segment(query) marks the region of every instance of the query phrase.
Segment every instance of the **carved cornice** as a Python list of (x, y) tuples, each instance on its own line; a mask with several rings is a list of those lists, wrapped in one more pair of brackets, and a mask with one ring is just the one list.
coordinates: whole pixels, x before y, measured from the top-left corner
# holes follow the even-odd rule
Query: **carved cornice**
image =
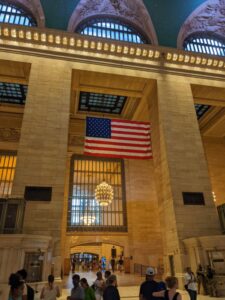
[(179, 33), (177, 42), (178, 48), (182, 49), (184, 40), (189, 36), (196, 33), (210, 33), (215, 34), (219, 36), (224, 39), (225, 37), (225, 0), (208, 0), (203, 4), (198, 7), (187, 19), (182, 26)]
[(68, 31), (75, 32), (78, 25), (86, 19), (100, 17), (100, 16), (105, 17), (105, 16), (119, 18), (127, 23), (131, 24), (135, 27), (142, 33), (150, 40), (152, 44), (157, 45), (158, 42), (155, 30), (150, 16), (142, 0), (81, 0), (77, 6), (70, 19), (68, 26)]
[(99, 62), (121, 66), (123, 64), (148, 70), (152, 69), (156, 72), (170, 72), (180, 74), (194, 73), (203, 75), (215, 76), (218, 78), (224, 78), (225, 74), (225, 61), (224, 57), (185, 51), (172, 48), (160, 47), (156, 47), (149, 45), (128, 43), (94, 37), (90, 37), (62, 31), (4, 24), (0, 24), (0, 50), (26, 54), (38, 55), (42, 57), (47, 57), (60, 59), (79, 60), (97, 63)]
[(20, 136), (20, 129), (18, 128), (0, 128), (0, 141), (3, 142), (19, 142)]

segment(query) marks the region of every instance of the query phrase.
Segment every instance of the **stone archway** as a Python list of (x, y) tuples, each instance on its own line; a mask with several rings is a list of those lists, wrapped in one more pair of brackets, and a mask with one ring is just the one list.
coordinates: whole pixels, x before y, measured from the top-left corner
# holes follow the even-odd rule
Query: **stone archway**
[(100, 17), (113, 17), (124, 21), (134, 26), (150, 40), (153, 45), (158, 45), (158, 42), (155, 30), (150, 16), (142, 0), (105, 0), (81, 0), (74, 11), (70, 19), (68, 26), (68, 31), (74, 32), (79, 24), (86, 19)]
[(183, 44), (185, 39), (189, 36), (195, 33), (213, 33), (223, 38), (225, 37), (225, 0), (208, 0), (203, 4), (198, 7), (186, 20), (182, 26), (178, 35), (177, 44), (178, 48), (183, 48)]

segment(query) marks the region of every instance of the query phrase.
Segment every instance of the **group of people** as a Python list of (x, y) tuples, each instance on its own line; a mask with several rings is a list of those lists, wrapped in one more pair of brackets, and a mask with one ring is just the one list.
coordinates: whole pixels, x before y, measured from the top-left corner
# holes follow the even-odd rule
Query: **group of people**
[[(102, 272), (98, 270), (97, 274), (97, 278), (92, 286), (90, 286), (85, 278), (80, 279), (80, 276), (78, 274), (74, 274), (72, 279), (73, 281), (73, 287), (71, 291), (71, 295), (67, 297), (67, 300), (120, 300), (120, 296), (119, 292), (117, 288), (117, 280), (116, 276), (109, 271), (105, 271), (105, 279), (103, 279)], [(141, 284), (139, 296), (139, 300), (153, 300), (157, 298), (161, 299), (170, 300), (182, 300), (181, 294), (177, 292), (178, 282), (177, 278), (172, 276), (166, 278), (165, 282), (157, 282), (154, 280), (155, 272), (154, 268), (150, 267), (146, 271), (146, 280)]]
[[(9, 293), (8, 300), (34, 300), (35, 291), (34, 290), (31, 286), (26, 283), (27, 275), (27, 270), (23, 269), (16, 272), (17, 273), (12, 273), (9, 278), (9, 283), (10, 289)], [(42, 300), (56, 300), (57, 297), (60, 297), (60, 291), (58, 287), (54, 285), (54, 276), (49, 274), (48, 279), (48, 284), (42, 288), (40, 298)]]
[(185, 279), (185, 288), (188, 292), (190, 296), (191, 300), (196, 300), (197, 296), (197, 294), (203, 293), (203, 294), (212, 296), (216, 296), (216, 282), (214, 278), (215, 271), (209, 265), (205, 268), (203, 268), (200, 263), (196, 272), (196, 276), (189, 266), (186, 271), (184, 279)]
[(117, 280), (116, 276), (109, 271), (105, 271), (105, 279), (103, 279), (102, 272), (98, 271), (96, 275), (97, 277), (95, 281), (91, 287), (89, 285), (86, 278), (79, 279), (81, 278), (78, 274), (74, 274), (72, 278), (73, 283), (73, 287), (71, 290), (71, 295), (67, 297), (67, 300), (120, 300), (120, 297), (119, 292), (117, 288)]
[(74, 256), (71, 260), (71, 268), (73, 274), (77, 268), (78, 271), (79, 270), (81, 269), (83, 271), (94, 271), (101, 270), (103, 271), (107, 269), (112, 270), (112, 272), (115, 272), (116, 269), (122, 272), (123, 268), (123, 262), (124, 264), (123, 258), (121, 255), (117, 261), (114, 257), (109, 261), (107, 262), (106, 258), (104, 257), (102, 257), (99, 261), (95, 259), (91, 260), (92, 261), (86, 260), (84, 260), (78, 261)]

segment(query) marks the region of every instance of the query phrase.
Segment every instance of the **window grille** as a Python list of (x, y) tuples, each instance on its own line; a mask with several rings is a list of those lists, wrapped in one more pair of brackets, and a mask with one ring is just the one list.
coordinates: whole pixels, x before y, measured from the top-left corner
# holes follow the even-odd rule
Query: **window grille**
[(100, 112), (114, 114), (121, 114), (127, 99), (127, 97), (107, 94), (103, 94), (86, 92), (80, 92), (79, 109), (79, 111), (85, 111)]
[(15, 172), (16, 162), (17, 158), (15, 154), (11, 154), (7, 153), (5, 154), (0, 152), (0, 197), (9, 197), (11, 194), (14, 177)]
[[(127, 231), (126, 208), (124, 178), (124, 169), (123, 160), (117, 159), (111, 159), (97, 158), (74, 155), (71, 160), (70, 196), (69, 198), (68, 215), (68, 225), (67, 227), (68, 231), (92, 231), (96, 230), (101, 231)], [(113, 187), (114, 194), (114, 198), (112, 202), (108, 207), (101, 207), (95, 199), (95, 187), (103, 181), (105, 181)]]
[(0, 1), (0, 22), (18, 25), (29, 26), (37, 26), (37, 24), (33, 17), (28, 13), (26, 12), (21, 8), (14, 5), (9, 4), (4, 1)]
[(25, 200), (16, 198), (18, 199), (12, 198), (14, 199), (6, 198), (0, 198), (0, 234), (10, 234), (21, 233), (22, 231), (23, 220), (25, 207)]
[(197, 117), (199, 119), (212, 107), (208, 105), (199, 104), (195, 104), (195, 108)]
[(109, 19), (103, 19), (95, 20), (97, 19), (92, 19), (83, 23), (77, 28), (76, 32), (81, 33), (79, 34), (85, 35), (104, 38), (109, 39), (127, 42), (142, 44), (148, 44), (147, 39), (143, 38), (145, 37), (137, 31), (132, 27), (117, 20)]
[(26, 100), (27, 90), (28, 85), (24, 85), (16, 83), (12, 83), (0, 82), (0, 103), (4, 103), (15, 104), (24, 105)]
[(214, 55), (221, 56), (225, 56), (225, 42), (221, 40), (214, 37), (206, 37), (202, 36), (192, 37), (194, 36), (187, 38), (184, 43), (184, 49), (188, 51), (198, 52), (201, 53)]

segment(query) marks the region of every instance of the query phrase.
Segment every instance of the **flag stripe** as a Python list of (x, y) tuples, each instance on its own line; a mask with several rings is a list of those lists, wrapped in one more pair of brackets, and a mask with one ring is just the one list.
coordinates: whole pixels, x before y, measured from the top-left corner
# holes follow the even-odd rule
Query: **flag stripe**
[[(101, 150), (97, 149), (98, 150), (93, 149), (89, 149), (87, 150), (86, 148), (85, 152), (91, 153), (93, 154), (97, 153), (102, 154), (118, 154), (118, 151), (114, 151), (106, 149), (105, 150)], [(121, 153), (121, 155), (124, 154), (128, 156), (131, 155), (131, 156), (135, 153), (136, 156), (142, 157), (149, 156), (149, 152), (139, 153), (135, 151), (130, 151), (132, 152), (127, 151), (123, 151), (123, 153)], [(120, 151), (122, 151), (121, 149)]]
[(152, 149), (149, 147), (144, 146), (140, 147), (129, 146), (113, 145), (104, 145), (104, 148), (103, 145), (87, 143), (85, 143), (85, 148), (88, 149), (105, 149), (103, 150), (108, 149), (113, 149), (111, 150), (121, 149), (121, 151), (124, 150), (136, 150), (142, 152), (140, 151), (145, 151), (150, 152), (148, 151)]
[(132, 126), (136, 125), (145, 126), (150, 126), (150, 123), (146, 122), (140, 122), (136, 121), (124, 120), (116, 119), (112, 119), (111, 122), (114, 123), (120, 123), (121, 125), (127, 123), (128, 127), (129, 125)]
[(120, 128), (112, 126), (112, 131), (115, 132), (123, 132), (134, 133), (149, 134), (149, 130), (143, 129), (134, 129)]
[(137, 159), (137, 158), (141, 160), (151, 159), (153, 158), (152, 155), (141, 157), (137, 157), (135, 154), (134, 156), (130, 155), (129, 156), (122, 154), (123, 155), (119, 154), (109, 154), (105, 153), (104, 155), (102, 154), (97, 153), (93, 154), (92, 154), (88, 152), (84, 152), (84, 155), (93, 155), (97, 157), (103, 157), (116, 158), (132, 159)]
[(145, 139), (135, 139), (137, 138), (130, 139), (132, 138), (119, 137), (113, 138), (113, 137), (110, 139), (104, 138), (90, 137), (86, 137), (85, 141), (105, 141), (107, 143), (111, 141), (113, 142), (111, 143), (118, 142), (125, 143), (140, 144), (144, 144), (142, 143), (149, 144), (149, 143), (151, 144), (149, 140), (150, 139), (143, 138)]
[(151, 145), (150, 142), (140, 142), (134, 141), (129, 142), (120, 140), (119, 139), (117, 143), (115, 139), (115, 141), (112, 141), (109, 139), (105, 141), (99, 140), (98, 139), (94, 140), (86, 139), (85, 144), (96, 144), (111, 145), (126, 146), (143, 147), (147, 147)]

